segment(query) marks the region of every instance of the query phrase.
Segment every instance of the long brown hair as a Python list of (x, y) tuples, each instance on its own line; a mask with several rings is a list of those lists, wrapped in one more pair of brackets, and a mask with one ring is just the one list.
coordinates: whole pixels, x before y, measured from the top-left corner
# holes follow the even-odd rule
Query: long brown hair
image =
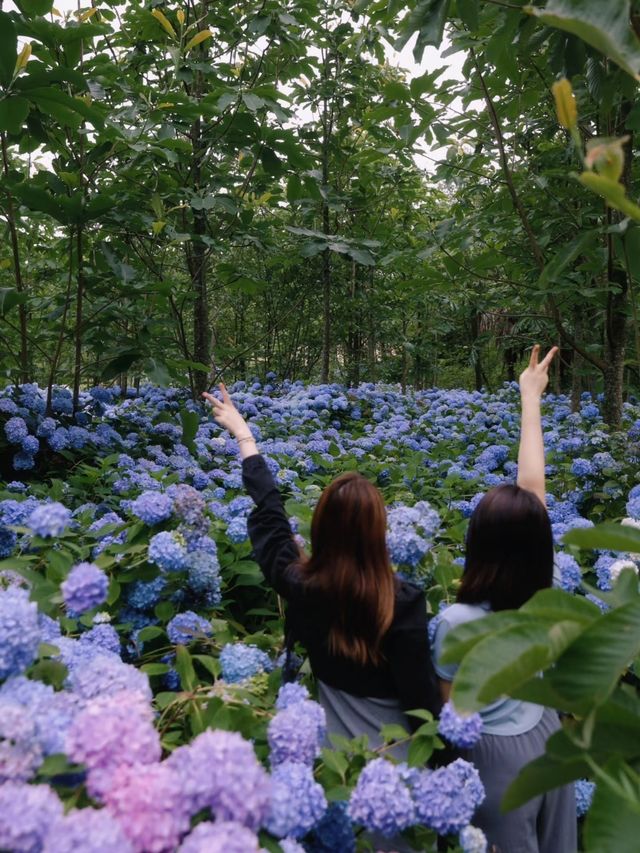
[(314, 511), (311, 527), (312, 556), (301, 560), (300, 569), (314, 590), (320, 592), (330, 609), (331, 621), (328, 642), (331, 653), (342, 655), (360, 664), (378, 664), (381, 660), (381, 640), (393, 621), (394, 603), (394, 577), (386, 546), (386, 512), (381, 494), (366, 478), (356, 472), (348, 472), (336, 478), (323, 492)]

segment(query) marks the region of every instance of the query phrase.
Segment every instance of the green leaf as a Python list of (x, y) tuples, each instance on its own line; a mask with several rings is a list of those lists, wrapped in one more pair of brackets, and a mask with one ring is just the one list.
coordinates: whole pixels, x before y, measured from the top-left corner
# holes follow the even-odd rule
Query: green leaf
[(12, 79), (15, 66), (17, 59), (17, 36), (14, 24), (11, 16), (7, 12), (0, 11), (0, 83), (5, 87), (9, 85)]
[(51, 12), (53, 5), (53, 0), (16, 0), (16, 4), (27, 16), (42, 16), (47, 15)]
[(409, 737), (409, 733), (401, 726), (397, 724), (389, 724), (382, 726), (380, 733), (385, 743), (389, 743), (395, 741), (405, 740)]
[(0, 288), (0, 316), (4, 316), (13, 308), (17, 305), (23, 304), (27, 301), (28, 297), (26, 293), (17, 291), (15, 288)]
[(29, 112), (29, 103), (25, 98), (17, 96), (11, 96), (0, 101), (0, 131), (6, 131), (12, 134), (16, 134), (20, 133), (24, 122)]
[(635, 793), (635, 804), (620, 795), (619, 790), (614, 790), (601, 779), (597, 778), (597, 786), (584, 827), (585, 849), (594, 853), (613, 851), (617, 853), (637, 853), (640, 833), (640, 799), (638, 795), (637, 775), (631, 771), (624, 763), (617, 759), (607, 764), (604, 768), (607, 776), (611, 775), (616, 781), (619, 777), (621, 786)]
[(532, 678), (540, 670), (545, 668), (562, 649), (566, 648), (582, 629), (581, 625), (569, 620), (551, 625), (521, 622), (484, 638), (464, 657), (453, 682), (452, 698), (456, 706), (462, 711), (476, 711)]
[(630, 526), (604, 522), (591, 528), (575, 529), (570, 531), (563, 536), (563, 544), (574, 545), (582, 549), (596, 549), (620, 551), (631, 553), (640, 553), (640, 530)]
[(571, 262), (575, 260), (588, 246), (593, 246), (594, 242), (597, 242), (598, 231), (587, 230), (583, 232), (557, 252), (555, 256), (546, 264), (538, 280), (538, 287), (544, 289), (550, 284), (556, 283), (561, 274)]
[(136, 636), (136, 639), (141, 642), (152, 640), (164, 634), (163, 629), (158, 626), (148, 625), (140, 630)]
[(418, 0), (414, 8), (402, 22), (401, 35), (396, 44), (397, 49), (404, 47), (415, 33), (417, 33), (416, 45), (413, 52), (416, 62), (421, 62), (424, 51), (427, 46), (439, 47), (443, 37), (444, 28), (447, 18), (450, 0)]
[(640, 652), (640, 598), (635, 601), (604, 614), (587, 628), (557, 659), (555, 665), (545, 676), (553, 687), (564, 699), (566, 709), (582, 715), (595, 705), (603, 703), (612, 692), (618, 680), (629, 664)]
[(505, 810), (509, 810), (519, 807), (534, 797), (554, 788), (587, 776), (589, 772), (589, 766), (584, 760), (566, 761), (561, 761), (546, 754), (526, 765), (507, 789), (500, 806)]
[(242, 93), (242, 99), (246, 107), (253, 113), (265, 105), (263, 99), (254, 94), (250, 93)]
[(189, 651), (183, 644), (176, 647), (176, 663), (175, 667), (180, 677), (181, 686), (184, 691), (193, 691), (198, 684), (198, 680)]
[(457, 0), (457, 11), (458, 15), (466, 27), (471, 31), (478, 29), (479, 25), (479, 0)]
[(618, 182), (593, 172), (586, 171), (577, 176), (578, 180), (589, 189), (604, 198), (609, 206), (620, 211), (636, 221), (640, 221), (640, 207), (629, 199), (626, 195), (626, 191), (624, 186)]
[(155, 676), (167, 674), (169, 672), (170, 668), (168, 664), (157, 662), (148, 663), (144, 664), (139, 668), (149, 676)]
[(180, 413), (182, 428), (182, 436), (181, 441), (192, 453), (196, 451), (194, 441), (198, 428), (200, 419), (197, 412), (190, 411), (183, 409)]
[(523, 11), (535, 16), (544, 24), (572, 33), (608, 57), (636, 79), (640, 79), (640, 40), (636, 37), (630, 24), (631, 14), (630, 0), (549, 0), (544, 8), (529, 6), (523, 7)]

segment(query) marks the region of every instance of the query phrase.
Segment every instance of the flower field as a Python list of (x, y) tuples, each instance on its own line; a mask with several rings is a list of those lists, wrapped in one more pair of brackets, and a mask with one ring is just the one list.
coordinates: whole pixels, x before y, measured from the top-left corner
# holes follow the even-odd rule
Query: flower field
[[(324, 711), (311, 697), (312, 685), (303, 663), (284, 655), (282, 604), (263, 582), (246, 533), (252, 502), (243, 492), (237, 446), (184, 390), (151, 386), (126, 390), (98, 387), (82, 394), (81, 411), (73, 415), (71, 394), (55, 388), (47, 412), (45, 391), (26, 384), (0, 392), (0, 572), (0, 849), (30, 852), (180, 851), (184, 853), (371, 850), (400, 833), (418, 850), (435, 850), (436, 834), (447, 835), (451, 849), (482, 853), (485, 841), (470, 823), (484, 792), (474, 767), (461, 759), (434, 772), (422, 767), (439, 746), (438, 725), (427, 712), (411, 741), (408, 764), (396, 765), (361, 739), (325, 747)], [(505, 386), (495, 394), (438, 389), (403, 394), (396, 385), (315, 386), (268, 377), (266, 383), (237, 383), (229, 389), (285, 494), (292, 530), (303, 548), (308, 539), (311, 513), (322, 488), (337, 474), (355, 467), (379, 486), (388, 505), (388, 548), (397, 570), (424, 587), (433, 616), (453, 600), (462, 565), (467, 518), (486, 489), (515, 477), (519, 418), (518, 387)], [(619, 574), (636, 563), (611, 551), (583, 552), (561, 543), (565, 532), (603, 521), (640, 520), (640, 407), (626, 403), (622, 432), (611, 435), (603, 424), (598, 401), (584, 394), (579, 412), (572, 413), (567, 397), (548, 395), (543, 405), (550, 515), (557, 544), (557, 581), (564, 590), (591, 599), (604, 611)], [(443, 714), (441, 733), (463, 744), (475, 722)], [(393, 725), (383, 733), (388, 744), (410, 736)], [(592, 788), (580, 786), (579, 809), (584, 814)], [(283, 684), (283, 672), (303, 664), (295, 682)]]

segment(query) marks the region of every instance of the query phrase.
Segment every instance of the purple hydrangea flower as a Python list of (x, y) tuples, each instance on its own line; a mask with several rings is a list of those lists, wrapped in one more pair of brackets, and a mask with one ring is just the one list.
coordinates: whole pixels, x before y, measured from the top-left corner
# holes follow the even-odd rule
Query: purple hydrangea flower
[(80, 635), (79, 640), (79, 644), (87, 644), (96, 646), (101, 649), (119, 655), (121, 651), (120, 646), (120, 638), (115, 628), (109, 624), (95, 624), (91, 629)]
[(416, 809), (411, 793), (402, 776), (400, 768), (383, 758), (378, 758), (368, 763), (360, 774), (357, 784), (351, 794), (348, 809), (350, 819), (371, 831), (379, 832), (386, 837), (392, 837), (415, 823)]
[(113, 772), (121, 765), (150, 765), (160, 760), (161, 748), (158, 732), (153, 725), (153, 712), (149, 704), (136, 693), (119, 692), (116, 696), (99, 697), (88, 702), (85, 708), (77, 715), (67, 734), (65, 752), (73, 762), (85, 765), (89, 771), (87, 787), (91, 796), (99, 800), (105, 796), (112, 782)]
[(148, 610), (155, 606), (160, 600), (163, 591), (167, 583), (166, 578), (161, 575), (151, 581), (146, 582), (142, 581), (137, 581), (130, 585), (127, 598), (129, 605), (135, 609), (140, 610)]
[(53, 825), (62, 817), (63, 811), (62, 803), (52, 789), (47, 785), (32, 785), (19, 782), (6, 782), (0, 789), (0, 849), (20, 853), (39, 853), (42, 849), (44, 841)]
[(485, 792), (477, 770), (472, 764), (462, 759), (458, 759), (452, 763), (435, 771), (420, 771), (411, 782), (411, 791), (416, 807), (416, 819), (442, 835), (460, 832), (470, 822), (477, 807), (484, 800)]
[(77, 616), (104, 603), (108, 594), (109, 580), (106, 574), (94, 563), (82, 562), (73, 567), (61, 585), (61, 590), (66, 607), (70, 616)]
[(309, 699), (309, 692), (305, 686), (294, 682), (289, 682), (281, 686), (276, 701), (275, 706), (277, 710), (283, 710), (299, 702)]
[(215, 730), (201, 733), (188, 745), (180, 747), (173, 752), (167, 761), (180, 778), (183, 798), (190, 814), (194, 814), (204, 808), (209, 808), (217, 820), (235, 821), (256, 831), (263, 823), (268, 811), (270, 787), (268, 775), (256, 758), (252, 745), (237, 733)]
[(44, 757), (40, 746), (35, 738), (35, 725), (20, 704), (0, 698), (0, 784), (7, 782), (26, 782), (33, 778)]
[(208, 821), (198, 824), (195, 828), (185, 839), (179, 849), (179, 853), (263, 853), (257, 836), (250, 830), (240, 824), (230, 821), (217, 821), (213, 823)]
[(10, 587), (0, 591), (0, 678), (4, 679), (11, 675), (19, 674), (31, 664), (36, 656), (41, 637), (38, 619), (37, 605), (29, 600), (28, 591), (18, 587)]
[[(347, 812), (349, 803), (342, 801), (330, 803), (325, 814), (313, 829), (309, 838), (304, 841), (311, 853), (334, 853), (338, 851), (342, 853), (355, 853), (356, 847), (356, 841), (352, 824)], [(286, 844), (286, 839), (280, 845)]]
[(46, 836), (42, 853), (101, 853), (133, 853), (133, 848), (116, 819), (105, 809), (82, 808), (72, 810), (53, 825)]
[(48, 538), (59, 536), (69, 524), (72, 516), (71, 511), (58, 502), (52, 502), (41, 504), (32, 511), (27, 520), (27, 524), (35, 534), (44, 538)]
[(482, 719), (479, 713), (463, 716), (457, 713), (452, 702), (448, 700), (442, 709), (438, 726), (438, 733), (459, 748), (465, 749), (473, 747), (480, 739), (482, 735)]
[(124, 691), (139, 692), (141, 696), (151, 702), (152, 695), (147, 675), (133, 666), (125, 663), (113, 654), (97, 650), (91, 657), (68, 661), (69, 671), (67, 682), (70, 689), (83, 698), (90, 699), (103, 695), (111, 695)]
[(147, 765), (122, 765), (114, 771), (111, 786), (105, 795), (105, 801), (108, 809), (117, 820), (136, 853), (163, 853), (177, 848), (180, 840), (189, 828), (189, 816), (184, 806), (180, 779), (166, 762)]
[(213, 632), (209, 621), (192, 611), (185, 611), (174, 616), (167, 625), (167, 634), (171, 643), (175, 645), (180, 644), (187, 645), (197, 639), (211, 636)]
[(145, 523), (151, 526), (159, 523), (169, 518), (173, 511), (173, 503), (169, 496), (155, 491), (143, 491), (131, 504), (130, 508), (132, 513)]
[(292, 762), (287, 762), (277, 765), (271, 775), (271, 797), (266, 829), (278, 838), (290, 836), (295, 839), (303, 837), (323, 816), (327, 807), (327, 801), (323, 789), (314, 779), (312, 769), (305, 765)]
[(221, 600), (221, 584), (219, 563), (216, 554), (198, 550), (189, 553), (187, 558), (188, 582), (190, 589), (197, 595), (204, 596), (207, 606), (212, 607), (217, 606)]
[(277, 713), (269, 723), (267, 735), (269, 744), (271, 765), (275, 766), (284, 762), (298, 762), (311, 765), (320, 754), (320, 747), (326, 732), (326, 718), (324, 710), (318, 703), (311, 700), (303, 700), (294, 703)]

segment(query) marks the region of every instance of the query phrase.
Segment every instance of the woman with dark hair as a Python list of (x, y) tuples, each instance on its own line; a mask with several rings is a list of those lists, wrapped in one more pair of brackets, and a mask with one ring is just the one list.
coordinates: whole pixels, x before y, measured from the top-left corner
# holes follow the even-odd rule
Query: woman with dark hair
[[(323, 492), (314, 511), (311, 528), (311, 556), (302, 555), (295, 541), (284, 509), (282, 497), (246, 423), (221, 384), (222, 401), (210, 394), (203, 395), (211, 403), (216, 421), (236, 438), (242, 460), (244, 486), (256, 504), (248, 520), (248, 530), (256, 559), (269, 585), (288, 602), (285, 627), (287, 643), (300, 642), (307, 650), (312, 671), (318, 682), (319, 698), (327, 716), (327, 732), (351, 738), (366, 734), (373, 749), (381, 744), (380, 727), (394, 722), (414, 731), (422, 722), (403, 713), (408, 710), (427, 709), (437, 716), (442, 704), (428, 645), (425, 595), (417, 587), (399, 580), (393, 573), (386, 547), (386, 513), (381, 493), (364, 477), (353, 471), (337, 477)], [(406, 746), (400, 743), (393, 752), (396, 757), (406, 758)]]
[[(520, 377), (522, 416), (517, 485), (504, 484), (491, 489), (481, 500), (471, 517), (467, 534), (465, 567), (456, 602), (442, 613), (434, 638), (434, 658), (443, 698), (448, 699), (457, 666), (440, 663), (443, 642), (447, 633), (458, 625), (481, 618), (495, 611), (518, 608), (540, 589), (551, 587), (553, 580), (553, 542), (551, 526), (546, 509), (544, 449), (541, 422), (540, 401), (547, 384), (549, 366), (557, 351), (555, 346), (539, 364), (538, 359), (540, 347), (533, 348), (529, 365)], [(574, 785), (565, 786), (534, 798), (518, 809), (502, 814), (500, 803), (507, 788), (524, 766), (544, 753), (546, 740), (560, 725), (557, 713), (541, 706), (505, 697), (482, 709), (483, 735), (468, 757), (478, 768), (487, 796), (474, 816), (473, 823), (485, 831), (491, 850), (497, 853), (575, 853), (577, 847)]]

